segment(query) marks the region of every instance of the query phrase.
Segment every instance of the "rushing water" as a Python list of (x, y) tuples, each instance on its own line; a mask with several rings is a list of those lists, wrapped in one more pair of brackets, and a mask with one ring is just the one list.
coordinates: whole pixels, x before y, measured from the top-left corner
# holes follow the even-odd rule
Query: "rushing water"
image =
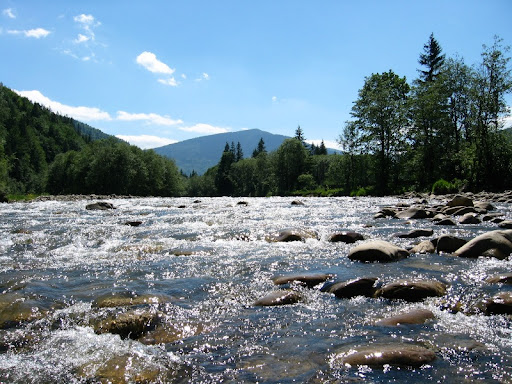
[[(448, 232), (468, 239), (497, 227), (490, 223), (449, 227), (434, 226), (427, 220), (372, 219), (381, 207), (399, 202), (398, 198), (303, 198), (304, 206), (291, 206), (291, 198), (249, 198), (246, 206), (231, 198), (177, 199), (109, 199), (118, 209), (106, 211), (86, 211), (87, 201), (0, 204), (0, 370), (0, 383), (140, 382), (144, 381), (211, 383), (260, 382), (268, 383), (421, 382), (512, 382), (512, 320), (506, 316), (469, 315), (442, 310), (444, 303), (459, 299), (474, 300), (509, 288), (484, 283), (486, 276), (512, 271), (512, 260), (464, 259), (441, 254), (416, 254), (395, 263), (367, 264), (349, 261), (347, 254), (354, 245), (328, 242), (330, 234), (343, 230), (357, 231), (369, 239), (383, 239), (406, 248), (418, 240), (393, 238), (394, 233), (415, 228), (433, 228), (435, 237)], [(334, 274), (339, 281), (371, 275), (383, 282), (412, 277), (434, 279), (450, 283), (447, 296), (413, 304), (372, 298), (339, 299), (318, 289), (297, 288), (305, 298), (297, 304), (272, 307), (254, 307), (253, 302), (275, 289), (272, 276), (304, 272)], [(160, 327), (175, 330), (176, 339), (150, 343), (96, 330), (93, 325), (119, 308), (98, 307), (97, 299), (113, 294), (123, 297), (148, 297), (150, 302), (130, 307), (160, 314)], [(374, 343), (405, 343), (423, 345), (437, 353), (435, 362), (418, 368), (396, 367), (373, 368), (338, 366), (332, 356), (351, 347)], [(387, 327), (375, 325), (374, 321), (410, 308), (428, 308), (436, 315), (434, 320), (421, 325)], [(317, 237), (301, 242), (276, 243), (267, 240), (288, 227), (317, 232)], [(15, 322), (5, 320), (13, 307), (23, 313), (25, 321)], [(508, 204), (495, 204), (510, 219), (511, 208)], [(139, 227), (124, 225), (128, 221), (142, 221)]]

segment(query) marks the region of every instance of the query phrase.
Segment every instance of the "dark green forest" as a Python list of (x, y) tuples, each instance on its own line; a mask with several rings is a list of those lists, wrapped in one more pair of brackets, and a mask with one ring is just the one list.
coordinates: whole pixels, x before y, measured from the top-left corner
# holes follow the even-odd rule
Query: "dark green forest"
[(2, 195), (23, 194), (108, 194), (150, 196), (213, 196), (324, 195), (375, 195), (396, 194), (411, 191), (446, 193), (462, 190), (481, 190), (498, 191), (512, 188), (512, 136), (509, 129), (503, 129), (503, 120), (509, 112), (505, 97), (512, 91), (512, 74), (508, 47), (496, 36), (490, 46), (483, 45), (480, 62), (468, 66), (462, 57), (446, 57), (440, 44), (432, 33), (418, 55), (418, 77), (410, 81), (391, 70), (366, 76), (353, 104), (350, 120), (341, 125), (338, 141), (344, 153), (328, 155), (324, 144), (317, 146), (307, 144), (304, 131), (298, 126), (293, 138), (286, 139), (276, 151), (268, 152), (262, 139), (251, 148), (242, 148), (234, 143), (227, 143), (217, 164), (202, 175), (180, 173), (173, 161), (158, 155), (153, 150), (142, 150), (67, 117), (60, 116), (19, 96), (0, 84), (0, 191)]
[(5, 196), (19, 194), (87, 194), (91, 193), (102, 194), (176, 196), (182, 194), (182, 180), (174, 162), (151, 151), (145, 151), (68, 117), (60, 116), (41, 106), (21, 97), (6, 87), (0, 84), (0, 191), (5, 201)]

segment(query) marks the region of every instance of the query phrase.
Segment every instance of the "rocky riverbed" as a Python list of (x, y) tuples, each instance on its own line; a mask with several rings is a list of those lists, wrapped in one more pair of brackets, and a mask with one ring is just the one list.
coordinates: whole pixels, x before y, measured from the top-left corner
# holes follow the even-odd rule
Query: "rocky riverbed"
[(512, 192), (439, 196), (413, 195), (383, 198), (259, 198), (237, 199), (231, 198), (175, 199), (92, 196), (41, 197), (30, 203), (0, 204), (0, 382), (270, 382), (432, 382), (507, 382), (512, 380), (512, 317)]

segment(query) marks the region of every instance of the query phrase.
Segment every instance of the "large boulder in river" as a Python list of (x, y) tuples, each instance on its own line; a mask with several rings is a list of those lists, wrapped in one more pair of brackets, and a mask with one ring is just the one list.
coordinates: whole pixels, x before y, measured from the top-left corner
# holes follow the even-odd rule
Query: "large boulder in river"
[(350, 243), (354, 243), (358, 241), (364, 240), (364, 236), (361, 234), (354, 232), (341, 232), (333, 234), (329, 237), (329, 242), (337, 242)]
[(100, 202), (93, 203), (86, 205), (86, 209), (89, 210), (104, 210), (115, 209), (115, 208), (113, 204), (108, 202), (98, 201)]
[(436, 354), (432, 351), (423, 347), (416, 345), (400, 343), (380, 345), (374, 344), (362, 347), (353, 347), (346, 353), (340, 353), (334, 356), (332, 363), (336, 366), (346, 367), (359, 366), (382, 367), (386, 366), (421, 367), (422, 365), (430, 363), (436, 359)]
[(158, 312), (141, 309), (136, 309), (125, 312), (112, 315), (93, 324), (94, 331), (99, 334), (106, 333), (118, 334), (122, 339), (129, 338), (136, 340), (137, 339), (147, 332), (155, 328), (160, 321), (160, 315)]
[(465, 196), (459, 195), (453, 197), (453, 199), (446, 204), (447, 206), (452, 207), (459, 206), (472, 207), (473, 205), (473, 200)]
[(470, 258), (476, 258), (480, 256), (493, 257), (500, 259), (506, 259), (512, 252), (512, 230), (498, 230), (487, 232), (476, 237), (462, 246), (454, 252), (455, 256)]
[(300, 301), (302, 297), (298, 292), (291, 290), (280, 290), (278, 291), (274, 291), (261, 298), (254, 302), (254, 306), (278, 306), (283, 305), (294, 304)]
[(373, 241), (361, 244), (351, 249), (348, 255), (349, 259), (354, 261), (371, 262), (389, 262), (399, 260), (408, 257), (409, 253), (408, 251), (388, 242), (380, 240)]
[(377, 297), (382, 297), (388, 299), (398, 299), (410, 302), (417, 302), (429, 297), (440, 297), (446, 295), (446, 285), (440, 282), (432, 280), (400, 280), (385, 285), (378, 290), (375, 295)]
[(487, 315), (508, 314), (512, 314), (512, 292), (503, 292), (485, 301), (485, 312)]
[(374, 284), (378, 279), (375, 277), (367, 277), (365, 278), (358, 278), (347, 281), (330, 283), (326, 283), (321, 289), (322, 292), (326, 292), (334, 294), (337, 298), (350, 298), (358, 296), (372, 297), (375, 292)]
[(431, 212), (428, 211), (422, 208), (415, 207), (411, 207), (396, 214), (394, 218), (405, 219), (424, 219), (432, 216)]
[(455, 236), (446, 234), (441, 236), (433, 241), (436, 246), (437, 253), (443, 252), (448, 253), (452, 253), (467, 243), (467, 240), (456, 237)]
[(318, 239), (317, 233), (313, 231), (309, 231), (298, 229), (291, 229), (289, 230), (284, 230), (280, 232), (278, 236), (271, 239), (271, 241), (278, 242), (287, 242), (300, 241), (304, 241), (309, 238), (314, 239)]
[(281, 285), (293, 283), (306, 286), (311, 288), (333, 277), (333, 275), (327, 274), (300, 274), (296, 275), (292, 275), (278, 276), (272, 279), (275, 285)]
[(412, 253), (424, 254), (431, 253), (435, 253), (436, 249), (435, 245), (429, 240), (425, 240), (415, 245), (414, 246), (410, 251)]

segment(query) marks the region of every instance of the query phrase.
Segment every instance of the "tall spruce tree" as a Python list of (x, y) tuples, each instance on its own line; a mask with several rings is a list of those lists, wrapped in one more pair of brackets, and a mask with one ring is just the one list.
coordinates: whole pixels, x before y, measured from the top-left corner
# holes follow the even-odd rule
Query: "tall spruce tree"
[(439, 75), (444, 64), (445, 60), (445, 56), (442, 52), (442, 48), (434, 37), (432, 32), (428, 41), (424, 46), (424, 52), (420, 56), (418, 62), (427, 68), (424, 70), (419, 70), (420, 76), (421, 81), (427, 82), (431, 82), (435, 80)]

